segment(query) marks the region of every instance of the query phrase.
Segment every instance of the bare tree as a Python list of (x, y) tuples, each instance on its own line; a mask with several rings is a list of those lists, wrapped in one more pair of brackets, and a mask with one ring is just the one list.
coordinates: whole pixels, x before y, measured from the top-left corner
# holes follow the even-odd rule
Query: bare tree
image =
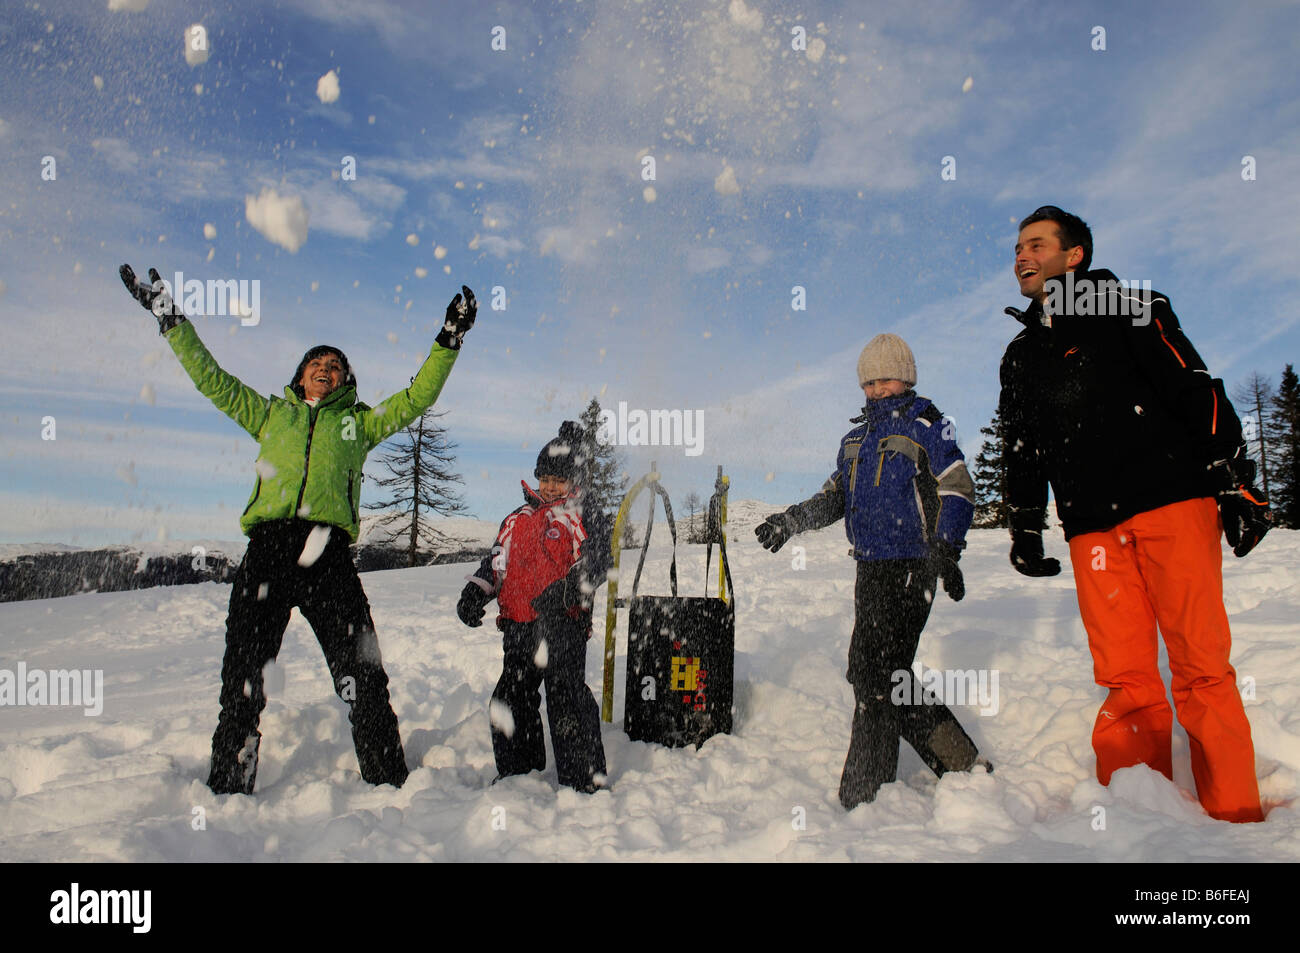
[(458, 445), (445, 439), (446, 429), (434, 421), (446, 414), (428, 412), (389, 440), (390, 452), (379, 459), (391, 475), (374, 480), (380, 487), (393, 488), (389, 499), (363, 505), (367, 509), (390, 511), (378, 519), (378, 526), (386, 528), (397, 524), (381, 541), (388, 544), (405, 537), (408, 554), (407, 566), (417, 566), (418, 545), (421, 540), (432, 547), (452, 548), (465, 541), (450, 536), (435, 528), (430, 518), (435, 514), (445, 517), (465, 512), (467, 508), (460, 497), (451, 488), (452, 484), (464, 484), (461, 476), (451, 470), (455, 458), (452, 452)]
[(1257, 459), (1262, 480), (1262, 488), (1266, 499), (1271, 499), (1269, 492), (1270, 467), (1267, 449), (1270, 439), (1269, 415), (1265, 414), (1265, 406), (1272, 402), (1273, 388), (1269, 380), (1257, 372), (1252, 372), (1249, 378), (1234, 389), (1233, 399), (1240, 407), (1249, 408), (1248, 413), (1242, 415), (1242, 430), (1249, 452)]
[(687, 542), (699, 542), (702, 535), (699, 528), (695, 524), (695, 514), (703, 509), (703, 502), (697, 492), (691, 491), (684, 499), (684, 505), (688, 512), (688, 523)]

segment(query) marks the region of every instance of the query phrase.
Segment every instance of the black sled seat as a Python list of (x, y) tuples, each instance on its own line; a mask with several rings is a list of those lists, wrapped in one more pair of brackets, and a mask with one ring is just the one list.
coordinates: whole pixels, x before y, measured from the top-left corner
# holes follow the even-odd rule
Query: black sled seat
[[(641, 488), (653, 490), (644, 543), (629, 599), (617, 599), (617, 578), (611, 579), (607, 607), (607, 633), (603, 719), (612, 721), (612, 697), (614, 640), (613, 623), (617, 607), (629, 610), (624, 730), (631, 739), (676, 747), (694, 744), (697, 748), (714, 733), (731, 733), (734, 683), (734, 603), (725, 596), (733, 587), (720, 519), (714, 517), (725, 507), (726, 482), (720, 475), (714, 498), (710, 500), (704, 597), (678, 596), (676, 565), (676, 528), (669, 499), (653, 472), (630, 490), (620, 510), (613, 538), (616, 551), (629, 505)], [(638, 587), (653, 527), (656, 494), (662, 497), (673, 545), (670, 596), (639, 596)], [(720, 595), (707, 596), (712, 547), (716, 541), (720, 550)]]

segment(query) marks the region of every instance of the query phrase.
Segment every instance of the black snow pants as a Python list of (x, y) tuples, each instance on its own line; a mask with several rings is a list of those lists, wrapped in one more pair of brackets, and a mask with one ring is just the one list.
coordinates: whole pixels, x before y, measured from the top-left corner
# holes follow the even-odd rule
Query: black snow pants
[[(292, 607), (297, 606), (311, 626), (324, 654), (337, 693), (349, 706), (353, 738), (363, 779), (373, 784), (389, 783), (400, 787), (408, 773), (369, 606), (348, 547), (347, 532), (302, 520), (278, 520), (254, 526), (244, 558), (233, 581), (227, 621), (226, 647), (222, 668), (221, 711), (212, 742), (211, 770), (207, 785), (216, 793), (253, 793), (260, 736), (257, 725), (266, 702), (263, 687), (263, 668), (278, 655)], [(303, 552), (313, 528), (329, 532), (328, 542), (314, 562)]]
[(979, 752), (949, 709), (929, 692), (921, 705), (913, 702), (920, 696), (911, 668), (936, 589), (936, 570), (925, 560), (858, 561), (855, 594), (855, 618), (847, 676), (854, 689), (855, 701), (850, 745), (838, 794), (846, 811), (874, 799), (881, 785), (896, 780), (900, 737), (908, 742), (937, 776), (949, 770), (970, 770)]
[[(579, 618), (542, 616), (529, 624), (502, 619), (504, 658), (503, 672), (492, 695), (492, 741), (498, 775), (504, 777), (546, 768), (543, 728), (540, 715), (540, 687), (545, 683), (549, 721), (559, 783), (590, 794), (602, 785), (606, 767), (599, 721), (599, 708), (585, 680), (586, 649), (590, 625), (588, 614)], [(502, 706), (510, 713), (506, 718)]]

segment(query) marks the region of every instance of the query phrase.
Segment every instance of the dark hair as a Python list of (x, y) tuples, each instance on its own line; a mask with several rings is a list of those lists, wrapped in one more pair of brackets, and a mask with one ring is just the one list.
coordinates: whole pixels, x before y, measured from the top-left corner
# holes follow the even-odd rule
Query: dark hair
[(1084, 273), (1090, 269), (1093, 251), (1092, 235), (1088, 226), (1082, 219), (1055, 206), (1048, 205), (1040, 207), (1020, 222), (1018, 230), (1024, 230), (1028, 225), (1043, 221), (1053, 222), (1057, 227), (1058, 238), (1063, 249), (1067, 250), (1076, 246), (1083, 247), (1083, 257), (1077, 270)]
[(300, 399), (305, 399), (305, 392), (301, 385), (301, 379), (308, 363), (325, 354), (335, 354), (343, 365), (345, 376), (342, 386), (356, 386), (356, 380), (355, 375), (344, 353), (337, 348), (327, 345), (318, 345), (307, 351), (300, 362), (290, 383), (290, 387)]

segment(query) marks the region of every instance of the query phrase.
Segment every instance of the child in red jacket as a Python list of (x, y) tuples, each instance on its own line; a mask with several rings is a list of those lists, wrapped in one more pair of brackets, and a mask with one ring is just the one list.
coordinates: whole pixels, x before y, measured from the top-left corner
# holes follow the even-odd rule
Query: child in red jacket
[(609, 540), (605, 515), (583, 504), (582, 430), (575, 422), (565, 420), (558, 435), (541, 450), (536, 464), (537, 491), (523, 483), (525, 503), (503, 520), (494, 547), (465, 585), (457, 607), (458, 617), (469, 627), (481, 626), (487, 602), (497, 598), (500, 611), (496, 624), (503, 634), (504, 666), (490, 705), (493, 747), (499, 778), (545, 769), (546, 761), (540, 711), (540, 687), (546, 684), (548, 715), (560, 783), (591, 794), (605, 785), (605, 764), (597, 704), (585, 681), (586, 643), (591, 634), (591, 597), (607, 571)]

